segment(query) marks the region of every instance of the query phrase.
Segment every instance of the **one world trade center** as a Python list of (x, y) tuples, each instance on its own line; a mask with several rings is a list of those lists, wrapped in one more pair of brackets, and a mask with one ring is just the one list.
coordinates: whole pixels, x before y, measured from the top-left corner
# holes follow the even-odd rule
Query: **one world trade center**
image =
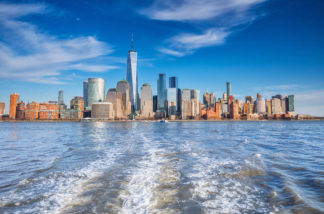
[(132, 108), (132, 112), (134, 112), (138, 110), (139, 108), (139, 103), (138, 84), (137, 63), (137, 53), (133, 48), (133, 34), (132, 36), (131, 45), (131, 49), (128, 53), (127, 62), (127, 76), (126, 78), (128, 82), (130, 85), (130, 97)]

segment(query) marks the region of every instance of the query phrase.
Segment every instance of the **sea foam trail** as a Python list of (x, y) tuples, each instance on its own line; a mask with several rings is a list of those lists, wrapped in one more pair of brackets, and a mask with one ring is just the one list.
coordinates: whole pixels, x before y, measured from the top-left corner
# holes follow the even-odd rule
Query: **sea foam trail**
[(232, 159), (220, 157), (216, 154), (211, 154), (202, 146), (195, 148), (195, 143), (188, 141), (183, 144), (183, 150), (190, 147), (187, 154), (187, 155), (191, 157), (186, 159), (191, 160), (191, 169), (184, 176), (188, 177), (189, 182), (192, 186), (191, 191), (193, 200), (197, 201), (204, 213), (250, 213), (248, 212), (267, 213), (278, 209), (267, 203), (264, 197), (265, 193), (252, 182), (251, 178), (264, 175), (264, 171), (261, 166), (255, 164), (260, 161), (260, 155), (254, 156), (251, 158), (257, 158), (257, 160), (240, 162)]
[(173, 151), (169, 151), (164, 148), (159, 148), (159, 142), (152, 143), (152, 140), (142, 136), (144, 144), (143, 147), (146, 153), (138, 163), (136, 168), (132, 169), (132, 173), (129, 177), (129, 182), (124, 185), (124, 189), (119, 196), (123, 201), (122, 207), (119, 213), (179, 213), (180, 211), (177, 205), (177, 196), (180, 179), (180, 173), (177, 164), (177, 153)]

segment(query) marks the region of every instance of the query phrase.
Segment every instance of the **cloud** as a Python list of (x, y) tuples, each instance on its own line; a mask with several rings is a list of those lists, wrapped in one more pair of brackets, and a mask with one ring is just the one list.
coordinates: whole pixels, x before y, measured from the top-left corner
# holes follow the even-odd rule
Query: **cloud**
[(186, 33), (175, 36), (168, 40), (169, 46), (173, 48), (174, 49), (162, 48), (159, 50), (162, 52), (171, 55), (180, 57), (185, 55), (190, 54), (197, 49), (204, 47), (206, 47), (223, 44), (225, 41), (226, 36), (230, 33), (217, 29), (210, 29), (208, 30), (202, 34), (192, 34)]
[(185, 0), (180, 2), (171, 0), (157, 0), (150, 7), (140, 10), (139, 13), (145, 15), (151, 19), (169, 21), (186, 21), (203, 20), (207, 20), (213, 18), (222, 16), (229, 13), (233, 13), (238, 16), (245, 12), (252, 6), (265, 1), (266, 0), (198, 0)]
[(252, 7), (266, 1), (267, 0), (199, 0), (201, 1), (193, 0), (174, 1), (172, 0), (156, 0), (152, 5), (147, 8), (139, 10), (139, 13), (150, 19), (156, 20), (184, 22), (195, 27), (207, 26), (202, 32), (193, 34), (194, 33), (181, 33), (170, 38), (165, 41), (165, 46), (158, 49), (161, 52), (174, 56), (181, 57), (190, 54), (201, 48), (224, 44), (226, 38), (231, 34), (236, 31), (234, 28), (240, 25), (246, 25), (256, 19), (256, 15), (249, 13)]
[(94, 72), (102, 72), (113, 68), (113, 66), (101, 65), (88, 65), (81, 63), (84, 60), (93, 59), (104, 55), (109, 54), (113, 51), (111, 47), (92, 36), (88, 36), (64, 39), (59, 39), (54, 36), (41, 32), (38, 27), (30, 23), (18, 20), (20, 17), (35, 14), (43, 14), (49, 11), (48, 6), (41, 4), (0, 4), (0, 31), (5, 35), (0, 42), (0, 79), (6, 79), (30, 82), (53, 84), (62, 84), (62, 76), (63, 72), (72, 68), (79, 70), (88, 69), (85, 71)]
[(114, 66), (100, 65), (91, 65), (83, 64), (79, 63), (81, 64), (74, 64), (69, 67), (70, 69), (81, 70), (88, 72), (98, 72), (100, 73), (105, 72), (119, 68), (118, 66)]

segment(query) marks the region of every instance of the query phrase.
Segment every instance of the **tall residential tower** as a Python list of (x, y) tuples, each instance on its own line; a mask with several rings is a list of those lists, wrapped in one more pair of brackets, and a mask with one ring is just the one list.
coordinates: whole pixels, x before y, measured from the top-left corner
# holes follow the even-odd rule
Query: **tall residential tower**
[(132, 108), (132, 112), (134, 112), (137, 110), (139, 110), (139, 103), (138, 84), (137, 64), (137, 53), (133, 48), (133, 37), (132, 35), (131, 45), (131, 49), (128, 53), (127, 62), (127, 76), (126, 78), (128, 82), (130, 85), (130, 90), (131, 92), (130, 97)]

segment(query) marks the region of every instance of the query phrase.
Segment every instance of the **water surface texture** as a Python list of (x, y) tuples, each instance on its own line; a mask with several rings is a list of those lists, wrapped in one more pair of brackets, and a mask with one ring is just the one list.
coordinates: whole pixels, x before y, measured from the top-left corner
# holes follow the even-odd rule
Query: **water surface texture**
[(273, 122), (182, 122), (166, 123), (150, 122), (76, 123), (72, 122), (46, 123), (0, 123), (0, 213), (324, 213), (324, 122), (316, 121)]

